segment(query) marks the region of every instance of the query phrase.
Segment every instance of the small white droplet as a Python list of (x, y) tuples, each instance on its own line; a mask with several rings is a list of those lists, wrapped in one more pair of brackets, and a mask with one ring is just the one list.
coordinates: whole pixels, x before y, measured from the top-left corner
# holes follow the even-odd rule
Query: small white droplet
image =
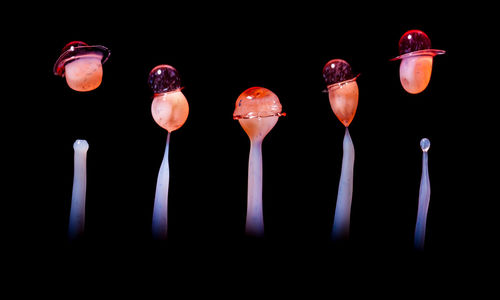
[(428, 151), (430, 147), (430, 143), (429, 139), (425, 138), (422, 138), (420, 142), (420, 146), (423, 152), (427, 152)]
[(89, 147), (89, 145), (87, 141), (86, 140), (78, 139), (74, 142), (73, 147), (75, 151), (87, 151)]
[(335, 68), (335, 64), (333, 62), (330, 66), (332, 69)]
[(412, 35), (410, 33), (408, 36), (408, 39), (412, 39)]
[(157, 74), (160, 75), (161, 75), (162, 71), (160, 68), (158, 71), (157, 69)]

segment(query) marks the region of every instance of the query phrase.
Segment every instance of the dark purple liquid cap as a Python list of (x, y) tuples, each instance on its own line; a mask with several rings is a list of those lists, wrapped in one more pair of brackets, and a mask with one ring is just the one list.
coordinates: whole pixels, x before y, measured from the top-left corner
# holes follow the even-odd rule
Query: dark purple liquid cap
[(180, 78), (177, 70), (173, 67), (169, 65), (159, 65), (153, 68), (149, 74), (148, 80), (148, 84), (152, 91), (156, 94), (169, 92), (177, 90), (181, 88)]

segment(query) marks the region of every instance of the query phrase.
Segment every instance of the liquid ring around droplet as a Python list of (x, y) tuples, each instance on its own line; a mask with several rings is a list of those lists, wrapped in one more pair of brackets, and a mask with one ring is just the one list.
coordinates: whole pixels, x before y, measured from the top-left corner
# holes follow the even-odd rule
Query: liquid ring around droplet
[(446, 53), (446, 51), (445, 50), (431, 49), (422, 49), (424, 50), (420, 50), (407, 53), (400, 55), (394, 58), (390, 59), (390, 61), (395, 61), (400, 60), (411, 57), (418, 56), (431, 56), (433, 57), (437, 55), (441, 55)]
[(70, 47), (61, 54), (57, 60), (54, 65), (53, 70), (54, 75), (63, 77), (65, 73), (65, 65), (77, 59), (84, 57), (95, 56), (99, 56), (102, 65), (107, 61), (111, 53), (109, 49), (104, 46), (98, 45), (90, 46), (86, 45), (84, 46), (80, 45)]

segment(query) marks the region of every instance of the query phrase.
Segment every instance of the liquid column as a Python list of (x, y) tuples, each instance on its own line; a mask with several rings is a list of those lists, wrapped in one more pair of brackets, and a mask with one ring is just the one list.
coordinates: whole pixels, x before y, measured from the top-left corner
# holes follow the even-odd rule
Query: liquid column
[(152, 233), (154, 238), (159, 239), (165, 239), (167, 236), (168, 202), (169, 180), (169, 167), (168, 158), (170, 138), (171, 133), (168, 131), (166, 146), (162, 164), (161, 164), (157, 180), (157, 184), (156, 188), (154, 206), (152, 226)]
[(422, 161), (422, 171), (419, 194), (419, 199), (417, 219), (414, 239), (415, 237), (414, 244), (415, 248), (419, 250), (423, 250), (424, 246), (425, 239), (426, 223), (428, 208), (430, 200), (430, 182), (428, 170), (428, 151), (430, 147), (430, 142), (427, 138), (422, 139), (420, 144), (423, 152)]
[(332, 239), (337, 240), (346, 239), (349, 235), (350, 216), (353, 188), (353, 170), (355, 153), (353, 144), (347, 126), (346, 128), (343, 143), (343, 154), (341, 175), (339, 183), (338, 193), (334, 218), (332, 233)]
[(264, 235), (263, 210), (262, 195), (262, 176), (263, 172), (262, 167), (262, 139), (251, 141), (249, 159), (248, 186), (247, 199), (247, 209), (246, 226), (245, 230), (247, 235), (256, 236), (260, 237)]
[(86, 187), (87, 183), (86, 167), (87, 153), (89, 146), (86, 140), (76, 140), (73, 146), (74, 150), (74, 172), (72, 196), (71, 205), (68, 235), (72, 241), (82, 234), (84, 230), (85, 220)]

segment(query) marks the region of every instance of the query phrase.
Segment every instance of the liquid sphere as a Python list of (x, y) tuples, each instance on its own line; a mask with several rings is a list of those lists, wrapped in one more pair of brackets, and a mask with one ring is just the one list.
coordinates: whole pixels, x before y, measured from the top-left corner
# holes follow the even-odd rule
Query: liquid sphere
[(339, 59), (332, 59), (323, 67), (323, 76), (328, 87), (329, 98), (332, 109), (334, 113), (344, 126), (348, 127), (354, 118), (358, 106), (359, 90), (356, 80), (357, 76), (353, 76), (350, 65), (346, 61)]
[(323, 77), (327, 85), (331, 85), (332, 84), (342, 82), (354, 78), (352, 72), (351, 67), (345, 60), (339, 59), (332, 59), (324, 66), (323, 71)]
[(419, 30), (410, 30), (403, 34), (404, 35), (400, 38), (399, 45), (399, 54), (401, 55), (412, 52), (420, 50), (431, 49), (431, 42), (428, 36), (423, 32)]
[(155, 94), (169, 92), (181, 89), (181, 83), (179, 75), (177, 70), (173, 67), (169, 65), (159, 65), (151, 70), (148, 78), (148, 82), (149, 86)]

